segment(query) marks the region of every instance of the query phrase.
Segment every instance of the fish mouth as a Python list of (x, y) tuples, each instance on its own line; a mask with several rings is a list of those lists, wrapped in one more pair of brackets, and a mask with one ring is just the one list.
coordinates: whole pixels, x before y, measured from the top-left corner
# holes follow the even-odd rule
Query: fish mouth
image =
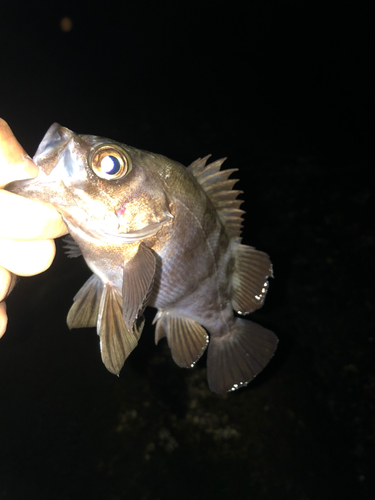
[(54, 123), (48, 130), (42, 140), (33, 158), (34, 163), (47, 175), (52, 171), (68, 144), (75, 136), (74, 132), (64, 127), (57, 123)]
[(22, 195), (37, 190), (39, 186), (47, 184), (48, 180), (47, 176), (51, 173), (57, 162), (62, 151), (64, 150), (71, 139), (73, 134), (70, 130), (56, 123), (54, 123), (48, 130), (42, 140), (33, 158), (33, 162), (38, 166), (39, 172), (38, 176), (31, 179), (27, 179), (14, 181), (7, 184), (6, 190), (13, 193)]
[[(69, 179), (79, 177), (78, 169), (76, 170), (73, 158), (85, 156), (90, 143), (85, 136), (81, 136), (55, 122), (49, 128), (38, 147), (33, 159), (39, 170), (39, 175), (32, 179), (14, 181), (6, 186), (6, 190), (25, 197), (54, 204), (68, 226), (72, 225), (76, 230), (80, 228), (80, 224), (84, 228), (83, 232), (94, 240), (99, 240), (118, 245), (138, 242), (155, 236), (173, 217), (170, 213), (165, 212), (159, 220), (148, 224), (142, 228), (133, 230), (127, 232), (118, 226), (106, 227), (102, 224), (95, 227), (92, 220), (92, 214), (76, 204), (77, 210), (72, 210), (72, 197), (69, 198), (69, 203), (62, 202), (62, 189), (69, 187)], [(94, 136), (87, 136), (87, 138), (94, 138)]]
[[(6, 186), (6, 190), (16, 194), (25, 195), (27, 193), (32, 196), (34, 194), (40, 198), (43, 198), (43, 193), (39, 188), (57, 183), (54, 174), (50, 175), (56, 166), (61, 157), (66, 153), (70, 153), (67, 147), (70, 141), (74, 140), (75, 136), (74, 132), (54, 122), (48, 130), (42, 140), (33, 158), (33, 161), (39, 169), (39, 174), (36, 178), (13, 181)], [(51, 201), (49, 200), (40, 200), (43, 201)]]
[(173, 219), (172, 215), (168, 213), (164, 213), (164, 218), (157, 222), (149, 224), (139, 229), (126, 232), (114, 232), (108, 231), (106, 227), (101, 226), (97, 227), (90, 225), (90, 219), (86, 213), (87, 218), (85, 223), (74, 218), (71, 213), (65, 212), (63, 208), (59, 210), (64, 220), (68, 227), (74, 226), (75, 231), (81, 233), (82, 238), (90, 238), (93, 244), (97, 244), (98, 241), (104, 241), (110, 244), (119, 245), (132, 243), (136, 243), (154, 236), (162, 229), (162, 227)]
[(43, 192), (38, 188), (46, 186), (49, 184), (53, 184), (53, 182), (48, 182), (48, 178), (43, 171), (39, 170), (39, 174), (36, 178), (21, 180), (13, 181), (9, 183), (5, 186), (5, 190), (12, 193), (32, 199), (37, 199), (35, 200), (49, 202), (49, 198), (43, 196)]
[(98, 231), (94, 231), (93, 235), (101, 239), (103, 238), (110, 243), (117, 244), (121, 244), (134, 243), (155, 236), (167, 222), (171, 221), (174, 217), (170, 214), (164, 214), (167, 216), (165, 218), (158, 222), (150, 224), (138, 230), (135, 230), (124, 233), (120, 233), (116, 234), (112, 233), (109, 233), (104, 230), (100, 229)]
[(95, 230), (75, 224), (69, 216), (67, 218), (62, 211), (62, 217), (74, 239), (78, 237), (86, 242), (90, 242), (94, 245), (98, 245), (98, 242), (115, 245), (122, 245), (132, 243), (137, 243), (141, 241), (155, 236), (170, 219), (169, 217), (159, 222), (151, 224), (139, 230), (131, 231), (127, 233), (122, 233), (118, 234), (110, 233), (102, 229)]

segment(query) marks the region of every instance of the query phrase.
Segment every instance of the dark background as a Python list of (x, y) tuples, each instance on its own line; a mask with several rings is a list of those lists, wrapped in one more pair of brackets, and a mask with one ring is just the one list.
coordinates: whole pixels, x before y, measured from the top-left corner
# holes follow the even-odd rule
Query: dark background
[[(265, 306), (252, 317), (279, 335), (279, 350), (269, 366), (248, 388), (221, 397), (209, 392), (206, 382), (205, 356), (192, 371), (179, 369), (172, 361), (166, 342), (153, 346), (152, 309), (138, 348), (129, 357), (119, 379), (108, 373), (101, 363), (96, 330), (69, 331), (64, 321), (73, 297), (90, 273), (81, 259), (68, 260), (58, 242), (58, 254), (50, 270), (39, 276), (22, 279), (8, 300), (9, 329), (0, 343), (0, 499), (179, 499), (263, 499), (314, 500), (337, 498), (366, 499), (374, 496), (374, 309), (373, 282), (374, 234), (370, 219), (372, 192), (374, 98), (369, 76), (373, 65), (371, 12), (356, 2), (249, 1), (245, 4), (233, 2), (38, 2), (2, 4), (0, 22), (0, 116), (7, 120), (24, 147), (31, 155), (54, 120), (77, 132), (101, 135), (144, 149), (164, 154), (185, 164), (212, 152), (214, 159), (228, 155), (227, 168), (238, 168), (246, 215), (243, 241), (271, 254), (275, 272)], [(71, 31), (62, 31), (60, 21), (67, 15), (73, 23)]]

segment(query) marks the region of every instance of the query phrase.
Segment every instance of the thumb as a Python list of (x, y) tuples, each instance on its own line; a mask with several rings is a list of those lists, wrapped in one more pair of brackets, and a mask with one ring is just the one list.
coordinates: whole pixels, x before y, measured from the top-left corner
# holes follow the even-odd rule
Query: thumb
[(38, 168), (32, 161), (15, 137), (12, 131), (6, 121), (0, 118), (0, 188), (11, 182), (17, 180), (32, 178), (37, 176), (39, 172)]

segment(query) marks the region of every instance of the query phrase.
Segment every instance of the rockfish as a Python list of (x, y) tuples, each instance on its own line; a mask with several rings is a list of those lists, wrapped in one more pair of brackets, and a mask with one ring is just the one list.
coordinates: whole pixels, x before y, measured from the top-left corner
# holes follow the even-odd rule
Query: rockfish
[(236, 169), (220, 170), (224, 158), (206, 165), (209, 156), (195, 161), (187, 168), (161, 155), (140, 150), (112, 140), (90, 135), (79, 135), (55, 123), (48, 130), (33, 159), (41, 172), (35, 179), (13, 182), (6, 189), (25, 197), (53, 204), (62, 216), (72, 237), (68, 252), (72, 257), (82, 254), (93, 274), (76, 295), (67, 319), (69, 328), (96, 327), (100, 340), (102, 360), (109, 371), (118, 375), (128, 356), (138, 343), (144, 323), (143, 312), (147, 305), (157, 308), (155, 342), (166, 336), (174, 360), (180, 367), (193, 367), (208, 346), (207, 364), (208, 382), (211, 391), (222, 393), (244, 386), (264, 368), (274, 353), (277, 343), (275, 333), (233, 314), (246, 315), (262, 306), (268, 287), (268, 277), (272, 277), (272, 266), (268, 255), (241, 243), (242, 211), (237, 197), (241, 192), (232, 189), (237, 180), (228, 178)]

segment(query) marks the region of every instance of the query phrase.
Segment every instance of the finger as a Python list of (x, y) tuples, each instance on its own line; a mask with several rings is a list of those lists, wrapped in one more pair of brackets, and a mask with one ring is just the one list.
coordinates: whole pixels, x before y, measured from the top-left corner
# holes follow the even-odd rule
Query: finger
[(0, 302), (6, 298), (14, 287), (15, 284), (17, 280), (17, 276), (11, 273), (6, 269), (2, 267), (0, 267)]
[(67, 228), (60, 215), (51, 204), (34, 201), (6, 191), (0, 190), (0, 220), (0, 237), (20, 240), (43, 239), (53, 239), (61, 236), (67, 234)]
[(39, 172), (38, 168), (32, 161), (17, 140), (9, 126), (4, 120), (0, 118), (0, 188), (12, 181), (22, 179), (32, 178), (37, 176)]
[(0, 302), (0, 338), (3, 336), (6, 330), (8, 320), (6, 312), (6, 306), (5, 302)]
[(13, 273), (20, 276), (29, 276), (41, 273), (50, 267), (56, 251), (54, 241), (50, 240), (18, 241), (0, 238), (0, 260), (1, 266)]
[(0, 268), (0, 339), (5, 332), (7, 325), (6, 305), (4, 300), (9, 294), (13, 288), (17, 280), (17, 276), (11, 273), (7, 270), (1, 267)]
[[(0, 214), (7, 214), (0, 223), (0, 237), (4, 237), (16, 239), (46, 239), (55, 238), (67, 234), (67, 229), (61, 217), (55, 209), (49, 204), (43, 204), (30, 200), (21, 202), (19, 197), (2, 191), (0, 194)], [(15, 137), (9, 126), (4, 120), (0, 118), (0, 187), (5, 185), (10, 182), (16, 180), (34, 177), (39, 174), (39, 169), (35, 166)], [(28, 234), (25, 233), (25, 228), (28, 228)]]

